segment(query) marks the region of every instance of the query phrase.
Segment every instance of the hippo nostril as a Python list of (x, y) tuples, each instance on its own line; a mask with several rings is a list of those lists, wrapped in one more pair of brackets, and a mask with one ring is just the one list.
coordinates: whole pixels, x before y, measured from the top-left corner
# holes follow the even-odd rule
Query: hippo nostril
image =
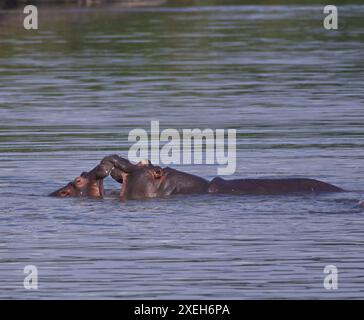
[(59, 193), (61, 197), (65, 197), (69, 195), (69, 191), (67, 190), (63, 190)]

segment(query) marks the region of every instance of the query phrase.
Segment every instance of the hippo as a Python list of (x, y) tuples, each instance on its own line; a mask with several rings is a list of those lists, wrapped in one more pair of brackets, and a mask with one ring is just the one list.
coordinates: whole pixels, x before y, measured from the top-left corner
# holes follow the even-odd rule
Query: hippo
[(245, 195), (280, 195), (289, 194), (312, 193), (335, 192), (343, 192), (344, 190), (336, 186), (318, 180), (305, 178), (295, 178), (273, 179), (247, 179), (225, 180), (219, 177), (212, 180), (209, 184), (209, 192), (212, 193), (238, 194)]
[(103, 180), (105, 177), (109, 176), (113, 166), (111, 163), (104, 163), (96, 166), (95, 168), (88, 172), (84, 172), (73, 180), (63, 187), (51, 193), (49, 196), (60, 197), (84, 197), (103, 198), (105, 193), (104, 191)]
[(299, 178), (275, 179), (243, 179), (227, 180), (217, 177), (210, 181), (200, 177), (173, 169), (168, 167), (164, 168), (152, 165), (149, 160), (145, 160), (137, 164), (133, 164), (128, 160), (117, 155), (113, 155), (104, 158), (100, 163), (108, 168), (112, 167), (110, 174), (112, 178), (122, 184), (120, 195), (121, 199), (141, 199), (162, 197), (179, 194), (226, 194), (249, 195), (274, 195), (293, 194), (312, 193), (335, 192), (343, 192), (344, 190), (336, 186), (318, 180)]
[(149, 160), (142, 161), (135, 165), (126, 159), (115, 155), (103, 159), (101, 164), (108, 167), (113, 166), (110, 174), (113, 179), (122, 184), (120, 195), (121, 199), (139, 199), (163, 197), (178, 194), (202, 194), (208, 192), (208, 181), (200, 177), (170, 168), (163, 168), (152, 165)]
[(157, 198), (180, 194), (225, 194), (248, 195), (275, 195), (334, 192), (343, 192), (344, 190), (331, 184), (317, 180), (304, 178), (268, 179), (241, 179), (227, 180), (217, 177), (209, 181), (198, 176), (176, 170), (168, 167), (164, 168), (152, 164), (148, 159), (135, 164), (124, 158), (117, 155), (112, 155), (104, 158), (93, 170), (83, 173), (72, 182), (60, 189), (50, 194), (51, 196), (66, 197), (70, 196), (102, 198), (104, 194), (103, 179), (109, 175), (116, 181), (122, 184), (120, 194), (120, 198), (124, 200), (135, 199)]

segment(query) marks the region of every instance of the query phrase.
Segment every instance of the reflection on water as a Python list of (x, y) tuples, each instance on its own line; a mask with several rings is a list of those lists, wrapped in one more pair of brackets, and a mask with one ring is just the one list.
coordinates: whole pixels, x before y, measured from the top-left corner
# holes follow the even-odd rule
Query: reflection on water
[[(363, 162), (364, 130), (363, 94), (364, 6), (340, 8), (340, 30), (332, 33), (322, 28), (322, 7), (264, 6), (228, 7), (155, 8), (126, 10), (69, 10), (40, 12), (40, 31), (25, 32), (21, 27), (21, 16), (15, 12), (2, 14), (0, 21), (0, 193), (0, 298), (7, 298), (269, 298), (364, 298), (363, 212), (355, 206), (358, 198), (364, 198)], [(129, 146), (127, 136), (130, 129), (139, 127), (148, 129), (152, 120), (159, 120), (162, 127), (181, 128), (234, 128), (238, 130), (237, 177), (276, 176), (305, 176), (322, 179), (346, 188), (349, 193), (311, 197), (257, 197), (195, 196), (121, 203), (110, 193), (105, 200), (50, 199), (46, 195), (83, 171), (92, 167), (105, 155), (117, 152), (125, 155)], [(39, 268), (39, 291), (23, 290), (23, 267), (32, 263)], [(330, 263), (339, 268), (339, 291), (326, 291), (323, 286), (323, 269)], [(181, 166), (186, 171), (210, 178), (216, 174), (216, 166)], [(108, 190), (119, 188), (113, 181), (106, 180)]]

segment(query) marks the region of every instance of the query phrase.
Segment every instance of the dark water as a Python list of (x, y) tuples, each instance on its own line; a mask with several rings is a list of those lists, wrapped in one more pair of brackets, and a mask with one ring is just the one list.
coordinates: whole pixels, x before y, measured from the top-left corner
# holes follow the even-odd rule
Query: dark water
[[(0, 298), (364, 298), (364, 211), (357, 208), (357, 199), (364, 199), (364, 66), (364, 6), (339, 6), (339, 31), (327, 31), (322, 26), (322, 7), (276, 6), (227, 7), (162, 8), (130, 10), (69, 10), (40, 12), (39, 31), (24, 31), (20, 13), (1, 12), (0, 20)], [(97, 164), (103, 156), (113, 153), (126, 155), (129, 147), (128, 132), (136, 127), (149, 130), (150, 120), (159, 120), (162, 127), (177, 128), (236, 128), (238, 132), (237, 169), (235, 177), (298, 176), (318, 178), (338, 185), (352, 192), (336, 195), (272, 197), (193, 196), (122, 203), (111, 193), (103, 200), (47, 198), (47, 194)], [(23, 267), (36, 264), (39, 274), (39, 291), (30, 291), (23, 288)], [(324, 290), (324, 266), (334, 264), (339, 270), (338, 290)], [(216, 176), (216, 166), (188, 165), (177, 168), (209, 178)], [(108, 190), (117, 190), (118, 186), (110, 179), (105, 182)]]

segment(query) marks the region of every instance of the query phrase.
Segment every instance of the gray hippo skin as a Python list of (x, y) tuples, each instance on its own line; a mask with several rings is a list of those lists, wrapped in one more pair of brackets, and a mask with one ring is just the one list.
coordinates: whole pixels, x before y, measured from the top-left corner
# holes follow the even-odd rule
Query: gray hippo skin
[(103, 158), (101, 164), (108, 166), (112, 165), (111, 175), (113, 179), (122, 184), (120, 195), (121, 199), (140, 199), (162, 197), (177, 194), (199, 194), (208, 193), (208, 181), (202, 178), (170, 168), (162, 168), (151, 164), (150, 161), (142, 161), (135, 165), (123, 158), (116, 155)]
[(168, 167), (164, 168), (152, 165), (149, 161), (143, 161), (137, 164), (133, 164), (126, 159), (115, 155), (104, 157), (101, 164), (108, 167), (112, 166), (111, 175), (115, 180), (123, 184), (120, 195), (122, 199), (140, 199), (162, 197), (177, 194), (202, 194), (206, 193), (223, 194), (254, 195), (277, 195), (334, 192), (343, 192), (344, 190), (333, 185), (320, 181), (312, 179), (296, 179), (292, 178), (284, 179), (247, 179), (225, 180), (219, 177), (215, 178), (210, 182), (200, 177), (182, 172)]
[(88, 172), (84, 172), (79, 176), (75, 178), (72, 182), (70, 182), (63, 187), (51, 193), (49, 196), (58, 197), (81, 197), (104, 198), (104, 192), (103, 179), (109, 175), (111, 170), (113, 169), (113, 165), (109, 163), (105, 163), (103, 164), (98, 164), (95, 168)]
[(271, 179), (245, 179), (227, 180), (217, 177), (212, 180), (209, 184), (209, 192), (212, 193), (238, 194), (245, 195), (281, 195), (288, 194), (311, 193), (336, 192), (343, 192), (344, 190), (335, 186), (318, 180), (301, 178)]

